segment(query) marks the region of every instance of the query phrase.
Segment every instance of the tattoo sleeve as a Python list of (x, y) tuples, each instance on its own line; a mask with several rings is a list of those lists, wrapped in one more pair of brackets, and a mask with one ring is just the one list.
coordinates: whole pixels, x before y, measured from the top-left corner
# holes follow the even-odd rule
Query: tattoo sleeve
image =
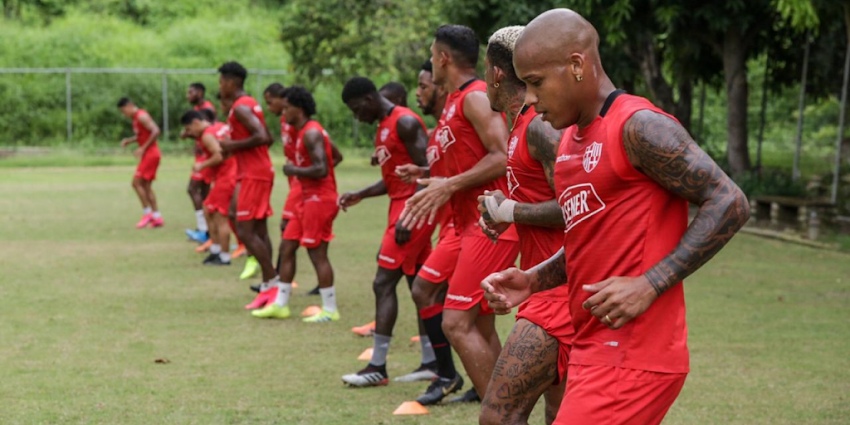
[(528, 272), (532, 277), (531, 287), (533, 292), (540, 292), (555, 288), (567, 283), (567, 279), (565, 258), (564, 249), (562, 248), (547, 260), (531, 269)]
[[(526, 131), (526, 139), (531, 157), (539, 162), (544, 170), (547, 182), (554, 192), (554, 169), (557, 152), (561, 136), (561, 132), (552, 128), (549, 124), (542, 121), (538, 115), (531, 122)], [(564, 228), (563, 214), (560, 207), (555, 199), (535, 204), (521, 203), (517, 204), (514, 211), (514, 221), (522, 224), (558, 228)]]
[(749, 218), (749, 205), (746, 197), (740, 189), (705, 152), (699, 148), (684, 128), (671, 118), (652, 111), (644, 110), (636, 113), (626, 122), (623, 132), (624, 146), (630, 162), (640, 171), (669, 191), (699, 206), (699, 211), (680, 241), (671, 253), (647, 271), (644, 275), (659, 295), (697, 270), (723, 248)]

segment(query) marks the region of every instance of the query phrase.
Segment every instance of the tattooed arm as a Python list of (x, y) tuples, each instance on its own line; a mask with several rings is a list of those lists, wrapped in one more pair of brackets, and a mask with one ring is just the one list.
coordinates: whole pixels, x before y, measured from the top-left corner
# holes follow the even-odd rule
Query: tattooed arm
[(526, 271), (515, 268), (511, 268), (501, 272), (491, 274), (481, 282), (481, 286), (485, 293), (485, 298), (496, 313), (502, 315), (510, 313), (512, 308), (519, 305), (534, 293), (552, 289), (567, 283), (566, 266), (563, 247), (547, 260)]
[[(564, 224), (562, 211), (556, 199), (540, 203), (519, 203), (513, 202), (503, 205), (507, 198), (501, 191), (488, 191), (483, 195), (479, 197), (479, 209), (483, 217), (491, 217), (486, 223), (490, 225), (498, 223), (508, 223), (512, 222), (544, 227), (563, 228)], [(561, 132), (552, 128), (549, 123), (544, 122), (538, 115), (531, 122), (526, 130), (526, 139), (530, 156), (541, 164), (544, 170), (545, 177), (550, 187), (554, 192), (554, 167), (561, 136)], [(502, 227), (492, 226), (494, 230)], [(493, 197), (488, 201), (485, 197)]]
[(635, 168), (649, 177), (667, 190), (699, 206), (699, 211), (680, 241), (673, 251), (641, 276), (634, 278), (613, 277), (593, 285), (585, 285), (585, 290), (597, 293), (582, 304), (611, 328), (618, 328), (647, 309), (658, 296), (696, 271), (722, 249), (749, 218), (749, 205), (745, 195), (708, 155), (698, 147), (684, 128), (672, 119), (655, 112), (644, 110), (636, 113), (626, 122), (623, 132), (623, 140), (627, 156)]

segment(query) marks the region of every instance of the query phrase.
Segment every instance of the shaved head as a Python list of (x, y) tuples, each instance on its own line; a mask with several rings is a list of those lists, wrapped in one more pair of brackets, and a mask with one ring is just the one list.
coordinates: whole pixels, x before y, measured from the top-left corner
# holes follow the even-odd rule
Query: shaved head
[(576, 12), (568, 9), (553, 9), (538, 16), (528, 24), (516, 43), (514, 55), (514, 67), (518, 77), (527, 84), (526, 103), (535, 105), (537, 111), (543, 113), (543, 119), (550, 122), (555, 128), (560, 129), (593, 119), (599, 111), (591, 111), (600, 92), (605, 90), (611, 84), (602, 66), (598, 50), (599, 36), (593, 25)]

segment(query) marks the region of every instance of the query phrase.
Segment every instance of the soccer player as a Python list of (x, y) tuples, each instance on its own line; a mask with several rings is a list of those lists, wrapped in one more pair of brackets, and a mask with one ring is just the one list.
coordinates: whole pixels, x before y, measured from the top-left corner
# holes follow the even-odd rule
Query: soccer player
[[(463, 388), (463, 380), (456, 370), (454, 365), (451, 346), (442, 328), (442, 315), (448, 282), (455, 269), (460, 249), (460, 238), (454, 227), (451, 204), (447, 203), (440, 209), (439, 220), (440, 228), (438, 242), (414, 280), (412, 290), (413, 297), (435, 354), (437, 376), (417, 401), (424, 405), (436, 404), (448, 395), (458, 391)], [(430, 58), (423, 65), (418, 77), (418, 84), (416, 94), (418, 104), (423, 113), (433, 116), (439, 122), (447, 97), (445, 89), (434, 84)], [(428, 147), (426, 153), (429, 167), (425, 168), (409, 164), (397, 167), (396, 171), (403, 181), (411, 182), (426, 176), (441, 178), (447, 177), (445, 165), (437, 137), (436, 129), (430, 132)]]
[[(200, 243), (204, 243), (208, 241), (209, 237), (203, 202), (209, 193), (211, 180), (211, 168), (204, 168), (201, 172), (192, 171), (187, 189), (187, 192), (192, 202), (195, 211), (196, 221), (196, 229), (186, 229), (186, 233), (189, 238)], [(200, 111), (207, 108), (213, 112), (213, 117), (215, 117), (215, 107), (211, 101), (205, 99), (205, 86), (199, 82), (191, 83), (187, 90), (186, 97), (188, 102), (192, 105), (195, 111)], [(196, 144), (194, 151), (195, 155), (195, 164), (198, 164), (206, 160), (200, 144)], [(185, 131), (181, 133), (181, 138), (187, 137)]]
[(284, 232), (277, 294), (274, 301), (263, 308), (252, 312), (255, 317), (285, 319), (291, 315), (288, 303), (292, 288), (292, 281), (295, 271), (295, 252), (299, 245), (306, 248), (317, 275), (323, 305), (321, 313), (303, 319), (309, 323), (336, 321), (340, 319), (333, 283), (334, 275), (328, 255), (328, 244), (333, 239), (332, 224), (338, 212), (336, 183), (332, 159), (334, 155), (328, 134), (319, 123), (311, 118), (316, 112), (316, 105), (311, 93), (301, 86), (293, 86), (285, 90), (283, 112), (286, 122), (296, 128), (295, 162), (287, 162), (283, 169), (285, 175), (295, 177), (300, 181), (303, 202), (297, 215), (290, 219)]
[[(487, 192), (479, 197), (482, 222), (485, 233), (496, 235), (514, 222), (520, 241), (520, 268), (526, 270), (548, 259), (563, 246), (563, 217), (555, 197), (553, 175), (556, 154), (561, 134), (541, 119), (532, 106), (525, 106), (526, 84), (518, 79), (513, 68), (514, 46), (523, 29), (520, 25), (497, 30), (489, 39), (485, 60), (485, 76), (488, 97), (494, 110), (506, 112), (512, 124), (508, 145), (507, 175), (508, 192)], [(569, 315), (568, 290), (566, 285), (536, 294), (520, 306), (515, 325), (506, 341), (488, 386), (489, 390), (483, 399), (480, 424), (527, 423), (530, 414), (541, 395), (545, 395), (546, 419), (550, 425), (559, 408), (565, 386), (565, 376), (573, 331)], [(529, 384), (520, 386), (511, 385), (518, 380)]]
[(219, 141), (228, 139), (230, 135), (229, 128), (223, 123), (213, 123), (214, 119), (203, 113), (212, 110), (206, 109), (201, 111), (190, 111), (184, 114), (181, 120), (186, 134), (198, 139), (206, 159), (200, 163), (196, 163), (192, 168), (196, 171), (210, 170), (212, 188), (204, 201), (210, 225), (210, 238), (212, 242), (209, 249), (210, 253), (202, 264), (208, 265), (230, 265), (230, 254), (228, 213), (232, 196), (235, 189), (238, 164), (233, 156), (224, 157)]
[(450, 280), (443, 313), (443, 329), (460, 357), (474, 385), (461, 399), (467, 401), (478, 401), (485, 393), (501, 348), (492, 311), (484, 300), (480, 282), (492, 272), (505, 269), (515, 263), (519, 247), (516, 231), (512, 226), (501, 234), (495, 243), (483, 234), (478, 226), (477, 197), (487, 190), (508, 191), (505, 176), (507, 159), (506, 148), (508, 133), (504, 116), (492, 110), (486, 94), (486, 84), (476, 78), (475, 69), (479, 52), (478, 38), (470, 28), (458, 25), (444, 25), (437, 30), (431, 47), (434, 83), (445, 86), (449, 93), (437, 132), (437, 137), (449, 177), (421, 179), (420, 183), (427, 186), (408, 199), (403, 218), (405, 226), (412, 227), (434, 222), (442, 205), (450, 201), (456, 230), (461, 236), (461, 248), (456, 268)]
[[(527, 25), (515, 47), (514, 64), (517, 75), (527, 84), (526, 100), (555, 128), (566, 128), (556, 157), (555, 186), (565, 220), (564, 250), (529, 271), (512, 269), (489, 276), (482, 284), (493, 307), (502, 314), (537, 292), (568, 284), (571, 319), (576, 332), (570, 354), (566, 392), (555, 424), (659, 424), (680, 392), (689, 370), (683, 281), (713, 257), (749, 218), (748, 200), (739, 188), (697, 144), (675, 118), (643, 99), (617, 90), (604, 71), (598, 52), (599, 37), (592, 25), (574, 11), (558, 9), (543, 13)], [(700, 206), (697, 214), (688, 226), (688, 201)]]
[(269, 146), (272, 142), (266, 128), (261, 106), (243, 90), (244, 82), (247, 77), (247, 70), (237, 62), (227, 62), (218, 69), (220, 76), (219, 82), (221, 96), (228, 102), (233, 102), (228, 114), (227, 123), (231, 132), (231, 139), (219, 142), (223, 151), (232, 155), (236, 158), (238, 166), (237, 180), (239, 185), (237, 199), (236, 213), (237, 227), (239, 238), (260, 266), (262, 274), (261, 290), (265, 290), (277, 283), (278, 278), (272, 262), (272, 247), (266, 222), (272, 211), (270, 204), (271, 192), (274, 180), (274, 173), (269, 154)]
[[(359, 372), (343, 376), (341, 380), (350, 385), (360, 387), (386, 385), (389, 381), (386, 366), (386, 358), (398, 313), (397, 284), (404, 275), (411, 284), (418, 270), (431, 252), (431, 236), (435, 226), (426, 226), (412, 230), (402, 227), (398, 219), (406, 201), (417, 189), (416, 183), (404, 183), (395, 172), (397, 166), (412, 164), (422, 167), (427, 166), (426, 151), (428, 139), (427, 130), (421, 118), (408, 108), (394, 104), (378, 92), (373, 82), (366, 77), (355, 77), (348, 80), (343, 88), (342, 99), (358, 120), (369, 124), (378, 123), (375, 141), (375, 154), (381, 168), (382, 179), (371, 185), (356, 192), (347, 192), (340, 197), (339, 204), (344, 211), (367, 198), (387, 195), (390, 199), (388, 221), (377, 257), (378, 268), (373, 283), (375, 298), (375, 326), (372, 358), (368, 365)], [(437, 376), (432, 372), (434, 359), (432, 353), (431, 358), (421, 366), (422, 372), (427, 372), (427, 379)], [(430, 344), (426, 339), (424, 347), (429, 348)]]
[(121, 145), (122, 149), (132, 142), (137, 142), (139, 147), (135, 149), (134, 154), (139, 161), (133, 180), (132, 185), (138, 196), (143, 208), (143, 217), (135, 226), (140, 229), (149, 226), (153, 228), (164, 226), (164, 221), (158, 209), (155, 194), (152, 187), (161, 158), (161, 154), (157, 144), (157, 138), (160, 133), (159, 127), (145, 110), (139, 108), (129, 99), (125, 97), (118, 101), (117, 106), (123, 115), (131, 119), (134, 136), (122, 140)]
[(402, 83), (392, 81), (385, 84), (380, 88), (379, 93), (393, 104), (407, 108), (407, 100), (408, 92)]

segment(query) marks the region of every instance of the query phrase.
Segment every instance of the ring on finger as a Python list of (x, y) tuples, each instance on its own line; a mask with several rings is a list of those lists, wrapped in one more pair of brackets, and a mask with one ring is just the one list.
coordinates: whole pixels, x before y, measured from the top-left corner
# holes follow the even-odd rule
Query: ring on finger
[(604, 317), (604, 319), (605, 323), (610, 325), (611, 323), (612, 325), (613, 321), (609, 316), (607, 313)]

